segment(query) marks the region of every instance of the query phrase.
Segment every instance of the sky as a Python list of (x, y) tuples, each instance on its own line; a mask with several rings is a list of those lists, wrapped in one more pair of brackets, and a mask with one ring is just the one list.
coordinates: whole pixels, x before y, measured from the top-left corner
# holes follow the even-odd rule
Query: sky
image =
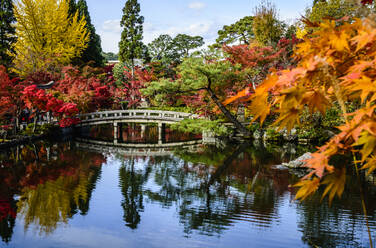
[[(141, 15), (144, 16), (144, 43), (147, 44), (162, 34), (168, 34), (173, 37), (179, 33), (183, 33), (191, 35), (199, 35), (203, 37), (206, 45), (213, 44), (217, 36), (217, 32), (225, 25), (229, 25), (246, 16), (252, 15), (256, 6), (260, 4), (260, 0), (139, 0), (141, 7)], [(106, 52), (118, 52), (118, 44), (121, 34), (120, 20), (122, 16), (122, 8), (124, 7), (126, 0), (87, 0), (89, 10), (91, 19), (96, 29), (97, 34), (101, 35), (102, 45), (102, 49)], [(271, 0), (276, 6), (279, 11), (280, 20), (281, 19), (291, 23), (305, 13), (306, 8), (310, 6), (313, 0)]]

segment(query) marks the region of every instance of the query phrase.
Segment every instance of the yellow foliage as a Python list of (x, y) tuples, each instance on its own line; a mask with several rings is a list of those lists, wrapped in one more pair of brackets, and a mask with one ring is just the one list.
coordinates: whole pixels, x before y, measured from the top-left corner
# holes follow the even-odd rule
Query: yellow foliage
[(311, 180), (309, 179), (301, 181), (293, 186), (298, 187), (299, 187), (299, 189), (296, 195), (296, 198), (304, 200), (305, 199), (309, 196), (313, 194), (318, 188), (320, 184), (320, 180), (317, 178), (315, 178)]
[(16, 27), (16, 34), (18, 39), (14, 46), (15, 54), (13, 70), (21, 76), (26, 76), (31, 73), (40, 71), (51, 70), (61, 65), (66, 65), (70, 63), (73, 58), (79, 56), (86, 47), (89, 40), (89, 32), (85, 29), (86, 22), (84, 18), (78, 19), (78, 12), (70, 19), (68, 12), (69, 7), (66, 0), (17, 0), (14, 5), (14, 14), (17, 20)]
[(308, 34), (307, 30), (303, 28), (297, 27), (296, 36), (298, 39), (304, 39), (304, 37)]
[(346, 179), (346, 167), (343, 167), (343, 168), (335, 170), (333, 173), (326, 176), (322, 183), (323, 185), (327, 185), (323, 193), (322, 198), (323, 199), (327, 194), (329, 197), (329, 202), (331, 203), (335, 196), (340, 197), (342, 194), (344, 190)]

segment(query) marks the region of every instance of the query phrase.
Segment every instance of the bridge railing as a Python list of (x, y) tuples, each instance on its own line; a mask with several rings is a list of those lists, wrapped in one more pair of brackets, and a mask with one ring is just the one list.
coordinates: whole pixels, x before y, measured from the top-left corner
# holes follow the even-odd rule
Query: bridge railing
[(82, 123), (92, 122), (104, 120), (129, 119), (148, 119), (159, 120), (176, 121), (180, 121), (184, 119), (194, 119), (201, 118), (197, 115), (188, 113), (171, 111), (151, 110), (114, 110), (112, 111), (107, 111), (91, 113), (79, 115)]

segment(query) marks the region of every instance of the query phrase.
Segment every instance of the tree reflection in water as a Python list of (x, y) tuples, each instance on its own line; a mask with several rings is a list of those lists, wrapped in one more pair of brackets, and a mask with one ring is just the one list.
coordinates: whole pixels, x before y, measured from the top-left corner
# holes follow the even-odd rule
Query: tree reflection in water
[[(143, 157), (125, 157), (119, 154), (113, 154), (116, 161), (122, 161), (119, 170), (119, 186), (122, 194), (121, 209), (124, 225), (133, 230), (139, 228), (144, 214), (150, 205), (176, 210), (176, 215), (185, 235), (190, 237), (197, 233), (209, 236), (221, 236), (238, 223), (246, 223), (250, 230), (277, 230), (282, 222), (290, 217), (282, 216), (282, 211), (288, 209), (298, 216), (297, 224), (304, 243), (313, 247), (332, 247), (343, 246), (360, 247), (365, 246), (363, 235), (366, 229), (359, 199), (359, 182), (349, 171), (347, 188), (341, 199), (335, 199), (331, 207), (317, 195), (302, 203), (293, 201), (295, 193), (289, 186), (297, 182), (298, 177), (285, 170), (276, 170), (273, 166), (298, 155), (283, 151), (279, 147), (265, 146), (256, 147), (247, 144), (243, 146), (231, 146), (221, 149), (210, 146), (200, 146), (193, 149), (179, 149), (169, 156)], [(4, 243), (11, 242), (16, 215), (23, 220), (25, 230), (33, 230), (43, 235), (49, 234), (62, 224), (66, 223), (77, 214), (86, 215), (89, 211), (91, 195), (100, 177), (102, 165), (106, 158), (101, 154), (78, 150), (68, 142), (60, 145), (46, 143), (20, 147), (0, 153), (0, 235)], [(360, 180), (364, 190), (372, 233), (376, 232), (376, 190), (372, 182)], [(156, 215), (161, 210), (153, 208)], [(248, 234), (246, 228), (242, 235)]]
[(148, 177), (149, 170), (147, 167), (146, 170), (142, 169), (135, 168), (135, 159), (133, 158), (123, 160), (123, 163), (119, 171), (119, 181), (122, 194), (124, 198), (121, 204), (124, 210), (124, 214), (123, 218), (126, 223), (126, 225), (132, 229), (136, 229), (141, 220), (139, 212), (144, 210), (142, 188), (144, 183), (147, 181)]
[(301, 232), (303, 233), (302, 240), (306, 243), (313, 246), (324, 247), (369, 247), (369, 245), (363, 243), (360, 239), (362, 232), (367, 234), (367, 229), (361, 207), (361, 201), (358, 188), (362, 187), (367, 194), (365, 201), (367, 211), (369, 214), (368, 218), (373, 224), (370, 229), (374, 236), (376, 232), (376, 190), (375, 186), (363, 181), (359, 183), (355, 176), (348, 176), (347, 186), (341, 199), (334, 199), (330, 207), (326, 201), (322, 202), (320, 195), (315, 195), (310, 199), (299, 204), (297, 210), (299, 217), (298, 225)]
[[(2, 167), (0, 170), (1, 188), (1, 195), (5, 195), (11, 202), (10, 206), (14, 206), (8, 217), (1, 221), (1, 225), (0, 234), (6, 242), (10, 240), (11, 231), (7, 229), (13, 229), (15, 216), (12, 211), (18, 215), (23, 217), (25, 232), (31, 226), (42, 235), (48, 234), (54, 231), (60, 223), (64, 223), (75, 214), (79, 213), (83, 215), (87, 214), (91, 195), (96, 183), (99, 178), (102, 164), (105, 160), (103, 156), (99, 154), (89, 153), (82, 153), (78, 150), (72, 149), (70, 143), (59, 145), (53, 145), (46, 143), (42, 143), (37, 145), (18, 147), (0, 154), (0, 160)], [(20, 196), (18, 201), (13, 200), (17, 194)], [(0, 201), (0, 206), (4, 206), (4, 201)]]
[(11, 238), (13, 234), (13, 229), (15, 225), (16, 211), (16, 204), (14, 200), (12, 198), (0, 196), (0, 235), (2, 239), (3, 242), (7, 243), (11, 241)]
[[(144, 197), (153, 202), (158, 202), (164, 207), (176, 206), (180, 217), (180, 222), (184, 227), (184, 233), (189, 234), (194, 230), (207, 235), (219, 234), (244, 215), (249, 215), (253, 218), (245, 219), (261, 227), (269, 227), (273, 221), (278, 221), (275, 208), (278, 201), (278, 196), (288, 190), (288, 185), (296, 179), (285, 171), (273, 171), (265, 165), (274, 164), (279, 159), (264, 149), (258, 150), (252, 150), (247, 144), (242, 146), (224, 150), (219, 150), (212, 147), (205, 148), (198, 152), (177, 152), (175, 156), (171, 156), (147, 158), (136, 158), (132, 157), (120, 158), (123, 162), (120, 172), (120, 185), (124, 199), (122, 203), (126, 225), (135, 229), (141, 220), (140, 212), (144, 210)], [(139, 168), (135, 169), (135, 163)]]
[[(158, 203), (165, 208), (176, 207), (180, 222), (189, 237), (194, 231), (206, 235), (219, 235), (239, 221), (251, 223), (255, 227), (261, 229), (268, 229), (278, 224), (281, 218), (280, 211), (284, 200), (288, 197), (292, 203), (295, 196), (294, 188), (289, 187), (300, 179), (286, 170), (274, 169), (273, 165), (292, 159), (290, 154), (261, 147), (257, 148), (246, 145), (222, 150), (214, 147), (205, 147), (200, 150), (191, 152), (182, 150), (176, 151), (174, 156), (156, 157), (151, 158), (133, 157), (119, 158), (124, 164), (120, 170), (120, 179), (123, 196), (124, 221), (130, 228), (135, 229), (141, 220), (141, 214), (145, 209), (144, 202)], [(332, 207), (328, 206), (327, 202), (322, 202), (319, 195), (305, 202), (296, 202), (299, 219), (298, 226), (303, 235), (302, 241), (311, 246), (330, 247), (349, 244), (354, 247), (361, 246), (361, 242), (357, 243), (355, 236), (359, 236), (359, 230), (366, 230), (358, 198), (357, 187), (349, 187), (345, 192), (342, 198), (334, 201)], [(376, 198), (375, 187), (363, 182), (365, 188), (369, 190), (367, 206), (370, 212), (375, 214), (376, 206), (374, 202)], [(350, 174), (348, 180), (355, 180)], [(351, 182), (347, 185), (353, 185), (357, 182)], [(375, 221), (375, 215), (369, 217)]]

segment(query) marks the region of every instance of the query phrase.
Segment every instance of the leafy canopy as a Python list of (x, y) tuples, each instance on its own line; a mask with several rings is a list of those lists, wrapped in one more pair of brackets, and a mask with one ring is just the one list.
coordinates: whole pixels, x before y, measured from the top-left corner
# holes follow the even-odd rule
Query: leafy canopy
[(280, 40), (284, 33), (285, 24), (278, 19), (278, 14), (275, 5), (267, 1), (265, 1), (255, 8), (255, 15), (253, 21), (253, 32), (255, 36), (256, 41), (263, 45), (269, 45), (276, 44)]
[(174, 60), (176, 55), (175, 56), (174, 52), (172, 48), (172, 44), (173, 40), (171, 36), (167, 34), (163, 34), (158, 37), (148, 44), (149, 51), (152, 58), (152, 60), (161, 60), (168, 63)]
[(132, 66), (132, 69), (134, 66), (134, 60), (142, 57), (144, 46), (142, 42), (143, 34), (143, 27), (144, 17), (139, 15), (140, 11), (140, 5), (137, 0), (127, 0), (127, 1), (123, 10), (123, 15), (120, 24), (123, 30), (121, 34), (121, 40), (119, 43), (119, 58), (121, 62), (126, 62)]
[(13, 52), (12, 46), (15, 42), (17, 40), (15, 36), (15, 29), (13, 25), (15, 21), (13, 10), (13, 5), (11, 0), (1, 0), (0, 3), (0, 64), (2, 65), (9, 66), (12, 61), (12, 57), (8, 54)]
[(79, 15), (79, 19), (83, 18), (86, 22), (86, 28), (90, 34), (89, 35), (89, 41), (81, 56), (78, 58), (78, 62), (81, 63), (87, 63), (91, 61), (93, 61), (95, 66), (103, 66), (104, 64), (104, 58), (102, 55), (101, 41), (100, 37), (96, 32), (95, 28), (91, 21), (90, 15), (86, 1), (87, 0), (78, 0), (76, 7), (77, 10)]
[(218, 31), (218, 37), (216, 41), (215, 47), (222, 47), (223, 44), (229, 45), (234, 43), (249, 44), (251, 39), (254, 39), (253, 24), (254, 17), (252, 16), (246, 16), (241, 19), (233, 24), (229, 25), (225, 25), (222, 29)]
[(202, 37), (198, 36), (192, 36), (184, 34), (179, 34), (174, 38), (167, 34), (163, 34), (148, 44), (148, 48), (153, 61), (159, 61), (168, 65), (175, 63), (176, 64), (181, 63), (182, 60), (190, 55), (190, 51), (197, 48), (201, 47), (204, 43)]
[(188, 56), (190, 51), (197, 48), (201, 47), (204, 43), (203, 38), (200, 36), (192, 36), (184, 34), (179, 34), (172, 40), (172, 45), (174, 52), (178, 54), (180, 58), (186, 57)]
[(59, 1), (55, 0), (22, 0), (15, 2), (14, 13), (17, 21), (15, 26), (18, 39), (14, 46), (16, 55), (14, 59), (14, 71), (21, 76), (26, 76), (30, 73), (49, 70), (53, 71), (62, 64), (63, 65), (70, 63), (73, 58), (81, 55), (82, 51), (86, 48), (89, 37), (89, 33), (85, 27), (86, 23), (83, 18), (79, 19), (77, 12), (71, 19), (68, 12), (69, 6), (66, 0)]

